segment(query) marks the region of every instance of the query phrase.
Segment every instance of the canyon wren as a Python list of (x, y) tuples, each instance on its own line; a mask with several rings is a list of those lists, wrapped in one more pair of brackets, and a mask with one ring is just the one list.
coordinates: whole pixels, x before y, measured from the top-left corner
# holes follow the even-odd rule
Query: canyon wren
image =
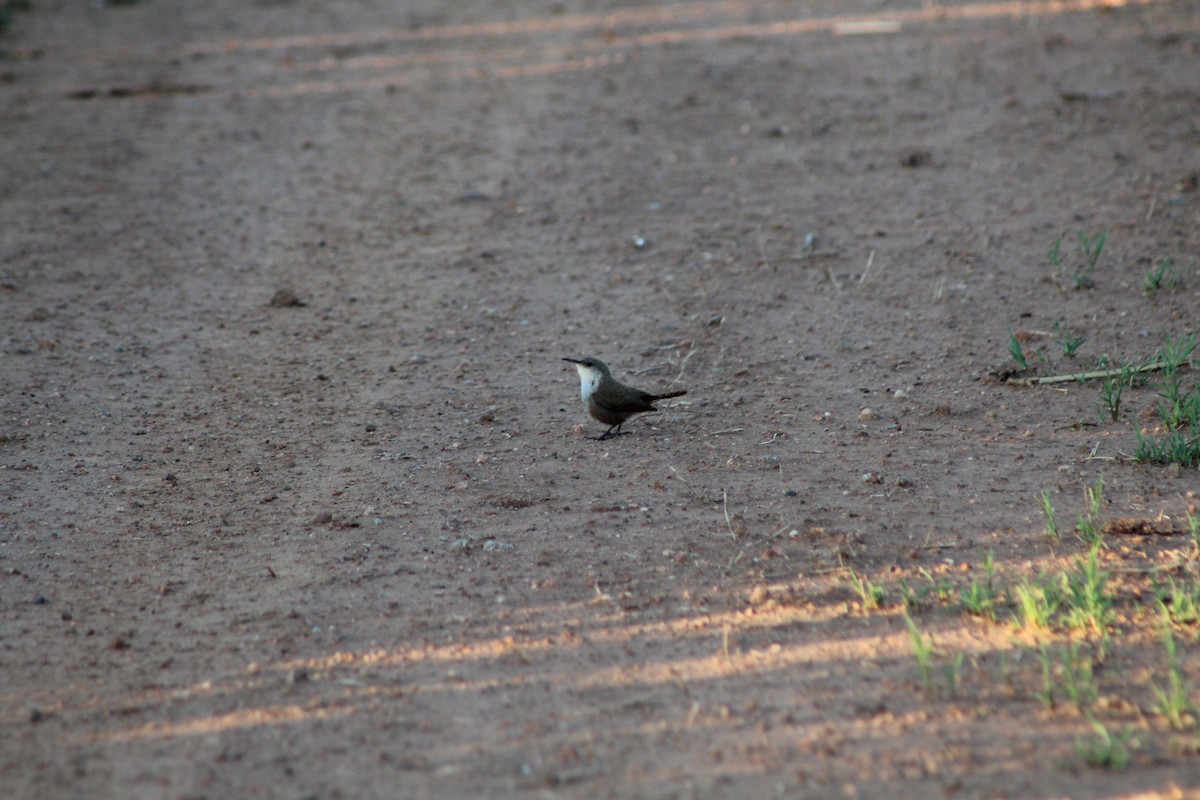
[(581, 381), (581, 397), (591, 417), (611, 427), (598, 437), (587, 437), (599, 441), (621, 434), (620, 426), (632, 416), (639, 413), (657, 411), (653, 404), (657, 401), (676, 397), (686, 394), (685, 389), (659, 394), (653, 394), (624, 385), (612, 377), (609, 367), (601, 360), (591, 356), (580, 359), (566, 358), (562, 359), (575, 365)]

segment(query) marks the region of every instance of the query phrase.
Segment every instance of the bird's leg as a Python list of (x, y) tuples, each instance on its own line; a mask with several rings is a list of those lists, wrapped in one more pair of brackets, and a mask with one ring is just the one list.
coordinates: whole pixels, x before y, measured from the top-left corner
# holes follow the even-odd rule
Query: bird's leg
[(602, 441), (629, 433), (620, 431), (621, 425), (624, 423), (619, 423), (611, 427), (598, 437), (587, 437), (590, 439), (596, 441)]

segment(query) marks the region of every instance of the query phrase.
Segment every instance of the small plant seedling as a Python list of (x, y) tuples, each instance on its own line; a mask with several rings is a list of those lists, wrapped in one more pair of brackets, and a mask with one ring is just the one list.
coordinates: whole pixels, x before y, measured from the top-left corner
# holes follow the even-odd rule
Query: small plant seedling
[(1158, 395), (1163, 401), (1158, 404), (1157, 411), (1165, 427), (1169, 430), (1181, 428), (1200, 420), (1200, 386), (1186, 392), (1182, 388), (1182, 382), (1176, 374), (1167, 379)]
[(1087, 505), (1087, 517), (1095, 523), (1098, 527), (1103, 505), (1104, 476), (1100, 475), (1091, 487), (1085, 487), (1085, 498)]
[(1129, 743), (1133, 735), (1131, 728), (1114, 737), (1102, 723), (1092, 720), (1092, 727), (1097, 735), (1090, 737), (1077, 737), (1075, 741), (1076, 752), (1088, 765), (1119, 771), (1127, 766), (1131, 758)]
[(1161, 290), (1171, 290), (1180, 287), (1180, 281), (1170, 259), (1163, 259), (1157, 266), (1150, 269), (1142, 281), (1141, 288), (1144, 293), (1153, 294)]
[(1049, 260), (1055, 271), (1060, 271), (1065, 260), (1064, 256), (1061, 249), (1062, 239), (1061, 235), (1056, 238), (1047, 255)]
[(923, 606), (924, 595), (928, 590), (918, 592), (913, 590), (908, 584), (906, 580), (901, 579), (898, 587), (901, 595), (901, 599), (905, 612), (910, 614), (919, 612)]
[(1055, 518), (1055, 510), (1052, 503), (1050, 490), (1044, 490), (1040, 496), (1043, 512), (1046, 520), (1045, 525), (1045, 532), (1048, 539), (1055, 542), (1060, 541), (1060, 535)]
[(1167, 338), (1159, 349), (1156, 359), (1163, 364), (1162, 371), (1164, 375), (1173, 374), (1190, 361), (1191, 356), (1198, 344), (1196, 332), (1192, 332), (1181, 336), (1176, 339)]
[(1156, 594), (1160, 606), (1170, 622), (1182, 626), (1192, 626), (1200, 624), (1200, 584), (1193, 582), (1176, 582), (1174, 578), (1168, 577), (1166, 585), (1157, 587)]
[[(1107, 240), (1108, 232), (1104, 230), (1092, 236), (1081, 230), (1077, 235), (1077, 257), (1071, 260), (1077, 265), (1070, 277), (1070, 284), (1073, 289), (1078, 290), (1092, 288), (1094, 284), (1092, 277)], [(1073, 265), (1068, 264), (1068, 256), (1063, 252), (1062, 236), (1058, 236), (1049, 251), (1048, 258), (1056, 273), (1061, 277), (1065, 277)]]
[(1080, 245), (1080, 249), (1085, 259), (1085, 268), (1088, 272), (1094, 269), (1107, 240), (1108, 232), (1104, 231), (1100, 232), (1093, 236), (1089, 237), (1082, 229), (1078, 234)]
[(1059, 344), (1063, 351), (1063, 357), (1073, 359), (1079, 347), (1086, 341), (1085, 337), (1077, 336), (1059, 322), (1056, 322), (1054, 328), (1057, 335), (1055, 342)]
[(960, 590), (960, 601), (964, 610), (973, 615), (993, 620), (995, 619), (995, 598), (991, 589), (985, 584), (975, 580)]
[(1085, 487), (1085, 497), (1087, 508), (1085, 514), (1077, 515), (1077, 524), (1076, 528), (1080, 538), (1090, 546), (1097, 547), (1101, 544), (1103, 535), (1100, 520), (1100, 510), (1103, 503), (1103, 491), (1104, 479), (1102, 475), (1093, 486)]
[(1164, 717), (1174, 730), (1183, 730), (1191, 727), (1196, 723), (1191, 713), (1196, 710), (1190, 698), (1183, 672), (1179, 666), (1174, 639), (1171, 632), (1169, 615), (1164, 614), (1163, 641), (1167, 657), (1168, 681), (1166, 688), (1162, 688), (1156, 683), (1150, 684), (1157, 701), (1154, 711)]
[(1115, 598), (1106, 591), (1111, 574), (1099, 566), (1099, 554), (1100, 546), (1098, 542), (1092, 546), (1086, 559), (1076, 558), (1076, 571), (1072, 573), (1062, 573), (1061, 580), (1065, 610), (1065, 622), (1069, 628), (1076, 629), (1090, 628), (1101, 634), (1105, 633), (1113, 617), (1112, 606)]
[(995, 576), (996, 572), (993, 553), (989, 550), (983, 561), (984, 582), (974, 580), (967, 586), (960, 589), (960, 600), (964, 609), (971, 614), (989, 619), (994, 621), (998, 599), (998, 594), (995, 584)]
[(945, 679), (949, 695), (952, 697), (956, 694), (960, 679), (961, 669), (964, 659), (965, 653), (959, 652), (951, 659), (946, 661), (944, 665)]
[(850, 583), (855, 592), (861, 598), (864, 610), (875, 610), (882, 606), (885, 599), (885, 593), (883, 589), (866, 578), (857, 574), (854, 570), (850, 570)]
[(1138, 373), (1136, 368), (1133, 364), (1127, 363), (1122, 366), (1119, 374), (1106, 376), (1101, 391), (1102, 410), (1106, 410), (1112, 421), (1117, 422), (1120, 414), (1121, 400), (1124, 390), (1133, 385)]
[(1063, 653), (1062, 666), (1063, 688), (1067, 696), (1081, 712), (1086, 712), (1098, 697), (1098, 688), (1094, 676), (1094, 665), (1092, 659), (1081, 652), (1081, 645), (1077, 642), (1072, 642)]
[(1076, 642), (1065, 648), (1052, 650), (1044, 642), (1039, 648), (1038, 657), (1041, 668), (1041, 686), (1037, 693), (1038, 698), (1048, 710), (1056, 708), (1056, 697), (1060, 690), (1081, 712), (1087, 713), (1098, 697), (1098, 687), (1094, 677), (1093, 659), (1083, 652), (1080, 644)]
[(1094, 287), (1094, 283), (1091, 276), (1095, 270), (1098, 260), (1107, 240), (1107, 230), (1089, 237), (1082, 229), (1078, 234), (1079, 248), (1083, 263), (1082, 269), (1072, 276), (1072, 287), (1077, 290)]
[(1053, 616), (1062, 601), (1062, 595), (1057, 586), (1043, 576), (1037, 583), (1023, 582), (1013, 588), (1016, 605), (1015, 621), (1018, 626), (1025, 629), (1049, 630)]
[(1176, 463), (1189, 467), (1200, 467), (1200, 422), (1191, 425), (1190, 430), (1179, 428), (1172, 430), (1162, 439), (1147, 437), (1140, 429), (1136, 431), (1138, 443), (1134, 451), (1134, 459), (1141, 462), (1168, 464)]
[(931, 585), (929, 589), (935, 593), (941, 602), (946, 602), (952, 596), (953, 588), (953, 584), (947, 579), (936, 579), (926, 568), (920, 568), (919, 572), (923, 577), (929, 581)]
[(909, 632), (914, 654), (924, 685), (927, 694), (931, 695), (933, 691), (933, 647), (931, 642), (927, 642), (924, 636), (910, 616), (905, 612), (904, 619)]
[(1174, 339), (1166, 338), (1155, 357), (1161, 367), (1162, 383), (1158, 395), (1162, 401), (1158, 406), (1158, 412), (1165, 426), (1172, 430), (1200, 419), (1200, 386), (1188, 391), (1184, 391), (1180, 369), (1189, 364), (1191, 357), (1197, 346), (1196, 334), (1194, 332)]
[(1014, 332), (1010, 328), (1009, 345), (1009, 353), (1011, 358), (1021, 371), (1027, 370), (1028, 366), (1027, 359), (1022, 344)]

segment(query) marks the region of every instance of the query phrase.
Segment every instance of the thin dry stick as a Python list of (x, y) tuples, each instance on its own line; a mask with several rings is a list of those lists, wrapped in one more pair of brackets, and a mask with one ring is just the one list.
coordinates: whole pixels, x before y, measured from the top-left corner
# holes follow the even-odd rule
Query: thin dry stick
[(842, 287), (831, 267), (826, 269), (827, 275), (834, 286), (838, 294), (842, 294)]
[(728, 572), (744, 557), (745, 550), (743, 549), (739, 551), (738, 555), (732, 558), (726, 566), (725, 571)]
[(789, 523), (787, 523), (771, 534), (769, 538), (776, 538), (794, 527)]
[(694, 344), (681, 360), (678, 374), (668, 385), (668, 387), (672, 386), (682, 378), (688, 361), (697, 350)]
[(857, 283), (860, 287), (869, 279), (876, 252), (873, 248), (868, 257), (866, 265)]
[(728, 510), (727, 502), (728, 498), (727, 489), (723, 489), (723, 507), (725, 520), (730, 533), (734, 541), (738, 540), (733, 528)]
[(765, 247), (762, 232), (761, 224), (756, 226), (756, 231), (760, 256), (765, 268), (770, 269), (770, 265), (765, 252)]
[(684, 478), (674, 466), (669, 466), (669, 469), (675, 474), (676, 478), (682, 482), (691, 492), (696, 499), (704, 503), (704, 498), (692, 484)]
[[(1120, 376), (1126, 369), (1120, 368), (1079, 373), (1021, 379), (1010, 378), (1007, 382), (1010, 384), (1019, 385), (1051, 384), (1073, 381), (1085, 381), (1094, 379)], [(1167, 365), (1163, 362), (1152, 362), (1133, 368), (1132, 373), (1138, 373), (1159, 370)]]

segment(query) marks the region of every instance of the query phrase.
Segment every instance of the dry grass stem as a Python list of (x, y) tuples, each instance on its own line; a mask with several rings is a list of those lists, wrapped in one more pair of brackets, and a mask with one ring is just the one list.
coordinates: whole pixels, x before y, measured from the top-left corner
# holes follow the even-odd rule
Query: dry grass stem
[[(1056, 383), (1085, 381), (1100, 378), (1119, 377), (1125, 372), (1125, 368), (1110, 369), (1050, 376), (1026, 378), (1009, 378), (1007, 383), (1013, 385), (1021, 385), (1030, 386), (1040, 384), (1052, 384)], [(1158, 370), (1166, 366), (1163, 362), (1157, 361), (1132, 368), (1133, 374)]]

